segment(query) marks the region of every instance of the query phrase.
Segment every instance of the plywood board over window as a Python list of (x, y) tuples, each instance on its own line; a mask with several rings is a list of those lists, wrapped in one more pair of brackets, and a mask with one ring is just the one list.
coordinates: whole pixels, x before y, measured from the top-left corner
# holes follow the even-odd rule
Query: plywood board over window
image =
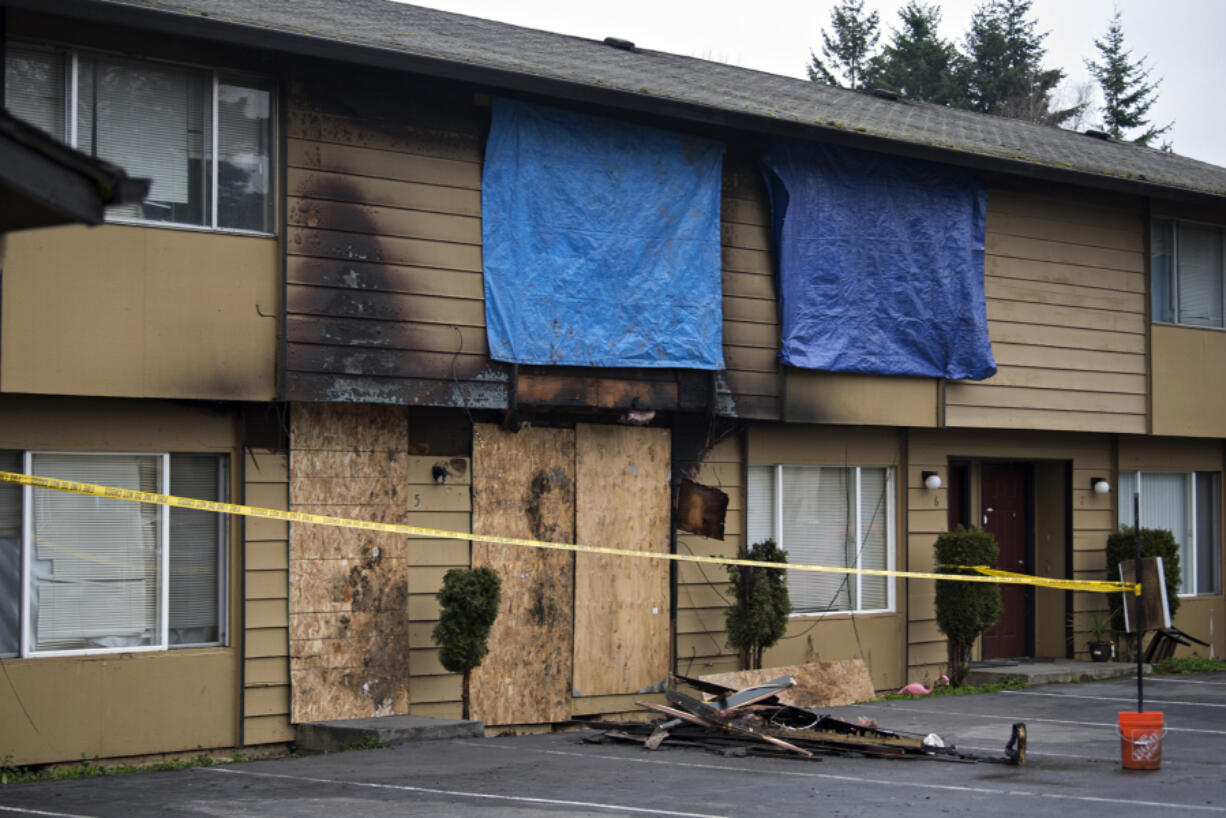
[[(409, 626), (407, 544), (403, 535), (291, 523), (289, 624), (293, 722), (404, 714), (408, 713), (411, 643)], [(293, 511), (403, 524), (406, 513), (408, 425), (403, 408), (394, 406), (294, 403), (291, 414), (290, 500)]]
[[(587, 696), (638, 692), (658, 688), (669, 672), (669, 568), (665, 561), (581, 553), (576, 555), (574, 695)], [(581, 543), (663, 553), (669, 549), (669, 504), (668, 484), (670, 441), (668, 429), (582, 425), (576, 428), (577, 537)]]
[[(574, 556), (570, 553), (473, 541), (472, 565), (493, 568), (502, 579), (502, 603), (489, 638), (490, 653), (472, 676), (472, 715), (490, 725), (564, 721), (570, 717), (570, 687), (572, 652)], [(474, 426), (473, 529), (484, 533), (554, 542), (573, 542), (575, 527), (575, 431), (570, 429), (529, 428), (515, 434), (488, 423)]]
[[(502, 579), (502, 604), (489, 640), (490, 653), (473, 677), (472, 704), (473, 716), (493, 725), (556, 722), (578, 715), (632, 707), (623, 697), (661, 686), (669, 670), (669, 567), (665, 561), (500, 546), (475, 540), (472, 565), (494, 567)], [(574, 429), (530, 428), (513, 434), (488, 424), (474, 427), (473, 482), (473, 530), (501, 535), (668, 553), (670, 436), (669, 430), (580, 424)]]

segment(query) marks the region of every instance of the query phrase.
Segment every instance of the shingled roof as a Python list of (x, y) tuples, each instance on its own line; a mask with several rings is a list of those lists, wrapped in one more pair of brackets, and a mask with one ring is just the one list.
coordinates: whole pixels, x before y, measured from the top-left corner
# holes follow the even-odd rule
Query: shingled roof
[(1226, 169), (1182, 156), (1048, 126), (853, 91), (719, 63), (548, 32), (382, 0), (18, 0), (12, 4), (114, 20), (271, 49), (321, 56), (477, 82), (490, 87), (532, 92), (756, 131), (826, 139), (963, 165), (1152, 195), (1226, 202)]

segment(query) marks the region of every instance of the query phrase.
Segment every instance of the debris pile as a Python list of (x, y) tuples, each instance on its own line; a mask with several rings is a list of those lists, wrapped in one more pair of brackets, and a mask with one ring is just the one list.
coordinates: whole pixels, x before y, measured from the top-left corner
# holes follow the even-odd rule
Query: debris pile
[[(820, 760), (820, 754), (844, 754), (888, 758), (924, 758), (968, 762), (990, 762), (1025, 765), (1026, 731), (1024, 723), (1015, 724), (1002, 756), (992, 757), (958, 751), (933, 732), (923, 736), (882, 729), (870, 718), (854, 723), (781, 702), (777, 695), (796, 684), (790, 675), (738, 690), (710, 682), (677, 675), (666, 694), (668, 705), (645, 702), (636, 703), (665, 717), (654, 722), (586, 723), (603, 731), (584, 740), (594, 743), (613, 741), (639, 744), (653, 751), (664, 745), (702, 748), (732, 756), (757, 755)], [(701, 700), (677, 689), (679, 681), (705, 694)]]

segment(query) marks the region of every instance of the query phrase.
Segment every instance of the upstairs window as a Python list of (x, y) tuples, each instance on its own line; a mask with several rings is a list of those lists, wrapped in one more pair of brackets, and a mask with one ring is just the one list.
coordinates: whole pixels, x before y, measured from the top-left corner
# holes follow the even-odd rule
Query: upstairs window
[(1151, 229), (1151, 252), (1153, 321), (1201, 327), (1226, 328), (1226, 289), (1223, 285), (1224, 229), (1208, 225), (1169, 220), (1154, 220)]
[(268, 233), (273, 232), (272, 130), (274, 99), (272, 81), (203, 68), (124, 58), (102, 53), (9, 42), (5, 60), (5, 100), (10, 112), (80, 151), (122, 167), (130, 177), (152, 179), (150, 194), (143, 203), (110, 208), (107, 215), (110, 220)]
[[(863, 569), (893, 570), (894, 538), (893, 470), (888, 468), (773, 465), (751, 465), (748, 470), (747, 536), (750, 544), (772, 538), (788, 555), (788, 562)], [(796, 613), (858, 612), (891, 611), (894, 607), (894, 586), (892, 577), (807, 571), (787, 571), (790, 601)]]

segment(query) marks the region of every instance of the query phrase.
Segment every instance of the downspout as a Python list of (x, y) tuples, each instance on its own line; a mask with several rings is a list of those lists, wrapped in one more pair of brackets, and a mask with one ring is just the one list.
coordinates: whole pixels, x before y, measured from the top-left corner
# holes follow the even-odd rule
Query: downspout
[(288, 371), (288, 205), (287, 167), (289, 118), (289, 84), (285, 78), (286, 72), (282, 62), (278, 89), (279, 111), (279, 123), (277, 169), (277, 186), (278, 222), (280, 227), (281, 295), (279, 330), (276, 359), (277, 373), (277, 401), (287, 401)]
[[(247, 515), (239, 515), (240, 533), (238, 547), (238, 563), (240, 595), (237, 620), (238, 627), (233, 630), (240, 636), (237, 640), (231, 635), (231, 643), (238, 652), (238, 661), (240, 673), (240, 687), (238, 721), (238, 747), (246, 746), (245, 737), (246, 669), (245, 654), (245, 605), (247, 597), (246, 568), (245, 559), (247, 536)], [(247, 426), (245, 413), (240, 411), (239, 483), (243, 503), (247, 504), (246, 485)]]
[[(678, 554), (676, 507), (679, 494), (680, 481), (678, 476), (676, 443), (679, 412), (674, 412), (671, 419), (670, 440), (669, 482), (670, 492), (669, 519), (669, 554)], [(669, 560), (669, 632), (671, 665), (674, 675), (679, 672), (677, 648), (677, 637), (678, 573), (676, 560)]]

